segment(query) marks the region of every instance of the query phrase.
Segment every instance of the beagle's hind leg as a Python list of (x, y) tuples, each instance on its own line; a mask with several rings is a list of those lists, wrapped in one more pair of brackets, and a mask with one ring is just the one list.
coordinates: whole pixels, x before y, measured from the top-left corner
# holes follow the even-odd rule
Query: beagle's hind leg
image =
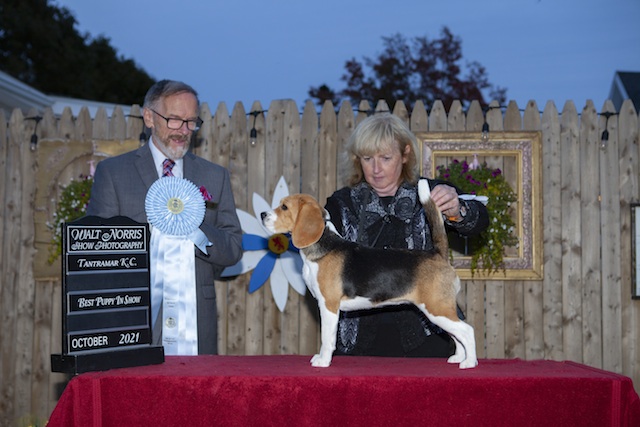
[(478, 365), (475, 343), (474, 329), (466, 323), (460, 320), (455, 315), (455, 319), (441, 315), (435, 315), (431, 313), (422, 304), (418, 306), (425, 314), (431, 322), (445, 331), (452, 337), (456, 346), (455, 353), (447, 359), (449, 363), (459, 363), (460, 369), (472, 368)]
[(436, 316), (428, 315), (428, 318), (436, 325), (440, 327), (452, 336), (456, 346), (456, 350), (454, 354), (448, 358), (448, 363), (459, 363), (460, 369), (475, 368), (478, 364), (475, 343), (474, 329), (466, 323), (460, 320), (454, 321), (448, 318), (441, 316)]

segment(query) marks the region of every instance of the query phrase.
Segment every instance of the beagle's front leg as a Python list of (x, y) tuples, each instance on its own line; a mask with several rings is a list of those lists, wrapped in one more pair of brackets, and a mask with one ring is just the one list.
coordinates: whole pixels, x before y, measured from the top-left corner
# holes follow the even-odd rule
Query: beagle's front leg
[(324, 301), (319, 302), (321, 320), (321, 345), (320, 352), (312, 357), (311, 362), (312, 366), (317, 367), (328, 367), (331, 363), (333, 351), (335, 350), (339, 317), (339, 314), (331, 311), (325, 306)]

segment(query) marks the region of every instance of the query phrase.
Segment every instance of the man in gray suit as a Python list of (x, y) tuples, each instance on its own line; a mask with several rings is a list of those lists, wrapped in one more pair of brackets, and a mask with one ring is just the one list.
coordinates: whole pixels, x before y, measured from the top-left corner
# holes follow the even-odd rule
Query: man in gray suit
[[(192, 135), (200, 126), (198, 93), (189, 85), (177, 81), (162, 80), (152, 86), (145, 97), (143, 108), (144, 123), (151, 131), (150, 141), (139, 149), (101, 161), (96, 168), (90, 201), (87, 210), (87, 215), (109, 218), (116, 216), (125, 216), (139, 222), (148, 222), (145, 210), (145, 200), (149, 187), (163, 175), (163, 163), (171, 163), (168, 174), (189, 180), (199, 188), (204, 187), (212, 198), (207, 204), (204, 221), (199, 227), (213, 245), (207, 248), (208, 255), (195, 248), (198, 354), (217, 354), (217, 316), (214, 281), (219, 278), (223, 269), (236, 263), (242, 257), (242, 232), (237, 215), (228, 170), (201, 158), (188, 151)], [(158, 343), (158, 333), (155, 327), (153, 340)]]

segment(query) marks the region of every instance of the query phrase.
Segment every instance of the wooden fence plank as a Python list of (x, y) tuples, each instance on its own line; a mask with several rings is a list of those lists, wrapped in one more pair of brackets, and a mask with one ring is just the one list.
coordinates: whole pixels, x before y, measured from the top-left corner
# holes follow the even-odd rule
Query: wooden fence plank
[[(126, 139), (135, 139), (140, 141), (144, 138), (142, 134), (145, 130), (144, 122), (142, 116), (142, 112), (140, 106), (134, 104), (129, 111), (129, 118), (127, 121), (125, 130), (126, 132)], [(148, 134), (144, 134), (148, 139)]]
[[(34, 244), (34, 210), (35, 179), (29, 179), (35, 175), (35, 154), (26, 143), (20, 143), (20, 150), (21, 163), (20, 168), (21, 179), (20, 198), (20, 231), (18, 252), (14, 262), (18, 267), (16, 317), (16, 339), (14, 343), (16, 351), (16, 386), (15, 391), (16, 409), (19, 414), (31, 414), (31, 376), (33, 360), (34, 314), (35, 286), (32, 267), (35, 253)], [(24, 129), (28, 134), (33, 134), (35, 127), (35, 121), (28, 121)], [(37, 112), (31, 111), (29, 116), (34, 117)], [(19, 139), (22, 135), (16, 135)]]
[[(463, 283), (467, 290), (461, 293), (466, 297), (466, 301), (462, 304), (465, 308), (465, 313), (467, 318), (467, 322), (473, 326), (478, 356), (479, 358), (483, 358), (487, 357), (487, 347), (486, 324), (487, 313), (485, 301), (486, 299), (486, 282), (483, 280), (468, 280)], [(485, 119), (481, 106), (477, 101), (473, 101), (470, 105), (467, 113), (466, 128), (466, 132), (478, 132), (478, 137), (480, 137), (479, 131), (481, 130)]]
[[(543, 281), (524, 281), (523, 286), (524, 308), (524, 353), (523, 357), (528, 360), (544, 358), (544, 312)], [(540, 131), (542, 127), (540, 113), (535, 101), (529, 101), (526, 106), (522, 121), (522, 129), (526, 131)], [(544, 158), (542, 161), (544, 168)], [(542, 205), (544, 211), (544, 202)], [(559, 184), (559, 180), (555, 183)]]
[[(267, 196), (266, 200), (270, 203), (279, 178), (282, 174), (284, 157), (283, 152), (284, 148), (284, 101), (278, 100), (271, 103), (268, 110), (267, 117), (266, 160), (267, 167), (265, 176), (265, 180), (267, 187)], [(264, 335), (265, 343), (264, 350), (266, 355), (276, 354), (280, 354), (282, 343), (282, 325), (280, 312), (274, 302), (271, 289), (273, 285), (270, 280), (262, 287), (266, 287), (265, 293), (264, 308), (265, 313), (264, 322)]]
[[(319, 154), (318, 139), (318, 117), (313, 102), (309, 100), (305, 105), (301, 121), (301, 168), (302, 172), (301, 179), (301, 192), (306, 193), (318, 198), (318, 187), (319, 165), (318, 158)], [(308, 290), (301, 301), (300, 332), (300, 343), (299, 354), (315, 355), (319, 350), (320, 343), (319, 324), (319, 312), (316, 300)], [(351, 113), (351, 120), (345, 119), (343, 127), (353, 126), (353, 112), (349, 103), (345, 101), (341, 108), (341, 115), (343, 109)]]
[(100, 139), (105, 140), (110, 138), (109, 131), (109, 118), (106, 111), (105, 107), (100, 107), (97, 111), (94, 118), (92, 125), (92, 139)]
[(56, 118), (53, 113), (52, 109), (49, 107), (44, 110), (42, 117), (43, 117), (38, 127), (38, 135), (40, 140), (47, 139), (54, 139), (59, 138), (58, 131), (58, 122)]
[[(525, 293), (525, 281), (510, 281), (505, 283), (504, 290), (504, 314), (505, 356), (512, 358), (525, 358), (525, 296), (532, 296), (532, 293)], [(508, 131), (522, 131), (522, 119), (517, 105), (515, 101), (510, 101), (504, 114), (504, 120), (503, 130)], [(517, 177), (518, 173), (516, 164), (512, 162), (504, 164), (502, 169), (505, 177)], [(513, 178), (506, 178), (510, 180)]]
[[(51, 280), (52, 289), (51, 315), (51, 341), (50, 345), (52, 354), (62, 354), (62, 338), (63, 340), (62, 329), (63, 318), (62, 311), (62, 284), (61, 280)], [(48, 393), (49, 397), (49, 407), (51, 412), (71, 377), (71, 375), (62, 373), (50, 373), (49, 382), (49, 389)], [(50, 368), (50, 359), (48, 365)]]
[[(355, 126), (355, 118), (353, 110), (349, 101), (346, 101), (341, 104), (338, 114), (337, 127), (336, 164), (338, 176), (336, 182), (336, 187), (341, 188), (347, 185), (348, 176), (347, 175), (348, 170), (345, 166), (345, 163), (348, 162), (348, 156), (346, 150), (349, 138)], [(325, 202), (325, 200), (320, 200), (321, 204)]]
[(320, 132), (318, 136), (319, 156), (318, 160), (319, 164), (318, 200), (326, 200), (337, 188), (337, 175), (340, 153), (337, 152), (337, 120), (336, 115), (330, 102), (326, 102), (322, 109), (320, 117)]
[(473, 100), (469, 106), (466, 119), (466, 125), (465, 130), (468, 132), (481, 132), (485, 119), (484, 114), (482, 108), (480, 104), (477, 100)]
[[(605, 146), (600, 148), (600, 174), (602, 249), (601, 265), (602, 269), (601, 277), (602, 295), (602, 323), (607, 326), (602, 328), (602, 368), (618, 373), (622, 371), (622, 354), (624, 350), (622, 345), (621, 290), (620, 244), (621, 240), (620, 222), (620, 203), (618, 141), (618, 116), (614, 115), (607, 119), (601, 116), (599, 120), (600, 124), (599, 132), (604, 131), (605, 127), (610, 131), (609, 139)], [(614, 112), (614, 107), (611, 101), (607, 101), (603, 109), (604, 112)]]
[(543, 174), (542, 179), (543, 215), (544, 279), (542, 308), (543, 312), (543, 353), (535, 353), (538, 358), (546, 357), (555, 360), (561, 360), (563, 352), (562, 279), (562, 215), (561, 188), (562, 182), (561, 169), (560, 125), (558, 113), (553, 102), (548, 102), (544, 110), (542, 121), (543, 141)]
[[(423, 101), (418, 100), (414, 105), (410, 119), (410, 126), (411, 130), (415, 133), (426, 132), (428, 131), (428, 115), (425, 107)], [(421, 151), (422, 147), (418, 147), (418, 150)]]
[[(231, 131), (229, 121), (229, 115), (225, 103), (220, 103), (216, 111), (212, 124), (211, 142), (207, 145), (210, 146), (210, 153), (205, 154), (205, 158), (222, 166), (227, 168), (229, 164), (229, 159), (231, 148)], [(211, 114), (206, 112), (207, 106), (205, 103), (203, 106), (203, 114)]]
[(80, 111), (75, 121), (75, 138), (79, 140), (91, 140), (93, 133), (93, 121), (87, 107), (83, 106)]
[[(296, 104), (293, 100), (285, 100), (283, 106), (283, 131), (282, 135), (283, 151), (282, 167), (281, 172), (289, 186), (289, 194), (299, 193), (301, 186), (301, 159), (300, 122), (299, 113)], [(282, 340), (280, 346), (280, 354), (299, 354), (301, 303), (303, 297), (292, 288), (289, 283), (283, 283), (279, 286), (286, 286), (288, 298), (281, 316)]]
[[(216, 291), (221, 301), (218, 301), (219, 312), (219, 347), (223, 347), (226, 355), (240, 355), (245, 354), (247, 345), (247, 294), (249, 273), (238, 277), (216, 283)], [(249, 142), (248, 134), (246, 128), (246, 114), (242, 103), (236, 103), (230, 119), (223, 113), (226, 109), (218, 108), (223, 116), (220, 121), (216, 121), (213, 127), (217, 133), (215, 138), (211, 138), (211, 142), (223, 139), (229, 139), (229, 149), (228, 168), (237, 209), (247, 211), (248, 202), (247, 185), (248, 172), (247, 161), (247, 153)]]
[(125, 116), (121, 106), (116, 106), (113, 110), (110, 118), (108, 118), (108, 138), (114, 140), (122, 140), (127, 139), (126, 128), (127, 124)]
[(409, 125), (410, 120), (409, 113), (403, 101), (397, 101), (394, 106), (393, 112), (393, 116), (394, 115), (400, 118), (408, 125)]
[(442, 102), (438, 100), (434, 102), (429, 115), (429, 131), (432, 132), (443, 131), (447, 131), (447, 116), (446, 111)]
[[(588, 101), (586, 107), (582, 110), (580, 123), (580, 166), (589, 173), (582, 173), (580, 182), (581, 188), (581, 220), (582, 248), (595, 248), (602, 246), (600, 223), (601, 211), (600, 175), (599, 170), (600, 142), (600, 131), (598, 133), (597, 114), (592, 101)], [(591, 366), (602, 367), (602, 287), (600, 257), (599, 251), (588, 251), (582, 250), (582, 268), (583, 288), (582, 313), (583, 361)]]
[(368, 101), (364, 100), (359, 103), (356, 116), (355, 123), (356, 126), (370, 114), (372, 109)]
[(59, 119), (58, 133), (57, 137), (67, 140), (69, 139), (78, 140), (76, 129), (75, 122), (71, 109), (69, 107), (65, 107)]
[[(3, 109), (0, 109), (0, 177), (3, 177), (0, 181), (0, 201), (4, 202), (7, 188), (6, 184), (9, 179), (7, 165), (8, 144), (4, 143), (7, 141), (7, 130), (5, 113)], [(5, 266), (4, 259), (4, 235), (7, 222), (5, 216), (5, 208), (1, 206), (0, 211), (0, 277), (4, 277)], [(0, 385), (2, 382), (2, 370), (0, 370)], [(2, 293), (0, 290), (0, 297), (1, 299)], [(0, 305), (2, 304), (2, 300), (0, 299)], [(0, 344), (2, 341), (0, 337)]]
[(9, 417), (15, 414), (20, 414), (20, 408), (16, 407), (16, 360), (17, 354), (15, 345), (17, 330), (17, 314), (16, 309), (19, 287), (19, 267), (20, 241), (20, 231), (21, 217), (20, 212), (22, 196), (22, 182), (20, 148), (23, 116), (20, 110), (14, 110), (10, 118), (6, 156), (6, 171), (4, 184), (6, 188), (4, 204), (4, 221), (3, 261), (3, 276), (0, 298), (3, 332), (0, 336), (0, 381), (0, 418), (0, 425), (10, 425), (14, 421)]
[(462, 103), (458, 100), (454, 100), (450, 108), (447, 119), (447, 131), (464, 131), (466, 124), (466, 116), (465, 116)]
[(582, 265), (581, 216), (577, 214), (581, 208), (581, 185), (580, 150), (581, 146), (579, 136), (578, 115), (572, 102), (567, 102), (561, 114), (561, 162), (563, 166), (561, 179), (562, 227), (562, 275), (563, 315), (563, 354), (571, 360), (582, 362)]
[(51, 401), (57, 400), (57, 397), (50, 396), (50, 374), (51, 370), (50, 355), (54, 353), (51, 347), (52, 329), (51, 321), (53, 317), (52, 309), (54, 305), (54, 280), (36, 280), (36, 285), (34, 300), (34, 317), (33, 360), (31, 388), (31, 400), (32, 404), (31, 409), (31, 414), (48, 414), (53, 408), (49, 407)]
[[(252, 171), (247, 178), (248, 195), (246, 212), (254, 215), (254, 209), (252, 199), (254, 192), (262, 197), (271, 204), (270, 193), (267, 197), (266, 178), (266, 123), (263, 108), (259, 102), (255, 102), (251, 107), (250, 113), (256, 112), (248, 117), (246, 126), (249, 132), (255, 127), (257, 136), (255, 144), (248, 147), (248, 171)], [(271, 299), (271, 295), (266, 290), (267, 286), (263, 286), (258, 290), (246, 296), (246, 354), (252, 355), (265, 354), (265, 313), (264, 308), (266, 299)], [(247, 294), (250, 273), (246, 273), (246, 286), (241, 290)]]
[[(318, 138), (318, 116), (312, 101), (308, 100), (304, 107), (301, 122), (301, 167), (302, 171), (301, 186), (301, 192), (306, 193), (318, 198), (319, 155)], [(346, 101), (340, 110), (347, 109), (350, 111), (350, 104)], [(351, 122), (353, 122), (353, 114), (351, 111)], [(348, 122), (342, 125), (347, 128)]]
[[(486, 290), (486, 323), (487, 357), (494, 358), (501, 358), (505, 357), (505, 327), (508, 322), (505, 316), (507, 315), (505, 304), (505, 286), (514, 286), (512, 281), (500, 281), (488, 280), (485, 282)], [(490, 127), (491, 131), (502, 131), (504, 127), (502, 114), (499, 108), (490, 108), (486, 114), (486, 120)], [(521, 307), (521, 299), (522, 294), (521, 291), (509, 297), (513, 298), (510, 302), (510, 309), (515, 311), (516, 306)], [(511, 321), (521, 324), (521, 321), (514, 317)], [(521, 314), (521, 308), (517, 309)], [(517, 316), (519, 312), (513, 312)]]
[[(232, 281), (215, 281), (216, 293), (216, 306), (219, 320), (218, 331), (218, 353), (223, 354), (241, 354), (244, 350), (244, 324), (245, 294), (234, 286)], [(197, 154), (203, 158), (226, 168), (229, 166), (232, 140), (231, 136), (230, 119), (226, 105), (219, 102), (214, 116), (211, 115), (210, 108), (207, 103), (201, 103), (200, 108), (200, 116), (204, 118), (202, 127), (191, 143), (198, 147)], [(231, 183), (232, 187), (239, 184), (232, 179)]]

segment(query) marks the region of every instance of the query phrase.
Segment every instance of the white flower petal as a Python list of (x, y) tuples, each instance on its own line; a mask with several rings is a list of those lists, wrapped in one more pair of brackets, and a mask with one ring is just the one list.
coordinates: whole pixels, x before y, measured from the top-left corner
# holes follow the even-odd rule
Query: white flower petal
[(261, 196), (254, 192), (253, 197), (253, 206), (255, 217), (258, 223), (263, 229), (266, 236), (271, 236), (272, 233), (262, 224), (261, 215), (262, 212), (270, 211), (272, 209), (269, 205)]
[(288, 281), (294, 289), (301, 295), (305, 295), (306, 289), (306, 285), (301, 274), (303, 265), (303, 261), (299, 254), (289, 251), (285, 251), (280, 257), (280, 262), (282, 266), (282, 269)]
[(255, 217), (244, 211), (237, 209), (237, 214), (240, 221), (242, 230), (246, 234), (252, 234), (267, 238), (270, 236)]
[(289, 288), (287, 279), (282, 269), (282, 263), (278, 259), (270, 276), (270, 281), (272, 292), (273, 297), (276, 304), (280, 311), (283, 312), (286, 305), (288, 293), (288, 288)]
[(254, 251), (244, 251), (241, 260), (237, 263), (224, 269), (220, 277), (227, 277), (236, 276), (247, 272), (254, 269), (257, 265), (260, 259), (265, 256), (268, 250), (258, 250)]
[(252, 198), (254, 214), (259, 223), (261, 223), (261, 213), (267, 211), (271, 210), (270, 205), (261, 196), (256, 193), (253, 193), (253, 198)]
[(289, 194), (288, 186), (283, 176), (281, 176), (274, 190), (271, 206), (272, 209), (275, 209), (283, 198), (288, 196)]

